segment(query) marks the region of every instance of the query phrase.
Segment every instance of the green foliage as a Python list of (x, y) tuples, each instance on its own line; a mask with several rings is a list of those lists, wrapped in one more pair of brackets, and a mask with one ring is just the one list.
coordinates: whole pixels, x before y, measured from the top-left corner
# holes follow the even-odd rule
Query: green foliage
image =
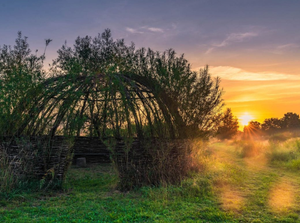
[(273, 162), (288, 162), (297, 158), (297, 155), (292, 151), (281, 151), (276, 150), (272, 151), (272, 152), (269, 157), (272, 163)]
[(267, 154), (269, 159), (270, 163), (276, 166), (284, 167), (290, 170), (294, 171), (298, 171), (300, 168), (300, 155), (299, 144), (299, 140), (298, 138), (294, 139), (292, 138), (283, 142), (279, 143), (278, 141), (270, 141), (270, 152)]
[[(203, 135), (208, 133), (215, 124), (213, 117), (221, 104), (221, 91), (219, 87), (219, 79), (213, 80), (208, 72), (208, 66), (198, 73), (191, 71), (188, 61), (182, 56), (177, 57), (174, 50), (169, 50), (162, 53), (143, 49), (135, 50), (134, 44), (129, 46), (125, 45), (124, 40), (113, 40), (109, 29), (93, 39), (89, 37), (77, 38), (73, 47), (69, 47), (65, 44), (58, 52), (58, 58), (54, 60), (50, 75), (46, 80), (42, 67), (45, 54), (39, 57), (31, 55), (26, 36), (24, 39), (20, 33), (13, 51), (8, 46), (3, 47), (1, 58), (1, 92), (0, 96), (1, 110), (1, 135), (49, 135), (61, 134), (73, 136), (82, 134), (103, 137), (109, 136), (120, 137), (132, 137), (145, 135), (183, 138)], [(47, 46), (51, 40), (45, 40)]]
[(300, 170), (300, 160), (299, 158), (297, 159), (288, 159), (291, 161), (286, 165), (289, 169), (293, 170), (298, 171)]
[[(65, 44), (58, 52), (59, 56), (54, 62), (52, 70), (55, 74), (66, 75), (73, 74), (76, 84), (82, 77), (86, 79), (86, 86), (89, 91), (86, 95), (86, 99), (95, 100), (90, 97), (103, 99), (104, 103), (94, 102), (91, 106), (91, 101), (86, 107), (92, 106), (100, 108), (95, 114), (82, 114), (90, 125), (94, 125), (96, 132), (102, 128), (102, 133), (106, 131), (107, 125), (111, 126), (115, 135), (120, 135), (121, 129), (128, 129), (127, 133), (132, 135), (134, 130), (140, 136), (143, 132), (143, 126), (151, 127), (151, 134), (155, 136), (186, 137), (198, 136), (210, 131), (214, 124), (213, 119), (221, 104), (221, 91), (219, 87), (219, 79), (213, 80), (208, 72), (208, 66), (198, 73), (191, 71), (189, 62), (182, 55), (178, 57), (175, 51), (171, 49), (161, 53), (148, 49), (143, 48), (136, 50), (133, 43), (129, 46), (125, 45), (124, 40), (113, 40), (110, 30), (106, 30), (93, 39), (89, 36), (77, 38), (73, 47), (69, 47)], [(97, 81), (97, 89), (90, 84)], [(122, 126), (118, 122), (127, 123)], [(143, 115), (139, 110), (144, 110)], [(137, 117), (142, 117), (140, 121)], [(132, 124), (130, 120), (135, 120)], [(61, 76), (63, 82), (64, 76)], [(70, 86), (75, 84), (71, 82)]]
[[(45, 51), (43, 55), (39, 56), (32, 54), (27, 41), (27, 37), (23, 37), (20, 31), (13, 47), (4, 45), (0, 48), (0, 136), (14, 134), (15, 126), (20, 124), (21, 117), (20, 104), (23, 100), (30, 102), (35, 96), (37, 92), (35, 89), (45, 78), (45, 73), (42, 69), (45, 56)], [(52, 41), (50, 40), (46, 40), (46, 46)]]
[[(6, 140), (1, 141), (0, 146), (0, 196), (10, 197), (17, 193), (24, 191), (46, 190), (60, 188), (63, 180), (64, 175), (62, 172), (61, 168), (68, 168), (69, 157), (63, 157), (64, 161), (53, 162), (53, 160), (61, 159), (58, 154), (53, 154), (52, 150), (49, 150), (49, 146), (47, 146), (47, 140), (44, 142), (42, 138), (38, 140), (31, 140), (28, 138), (8, 138), (7, 136)], [(67, 155), (64, 150), (64, 155)], [(57, 149), (56, 152), (60, 153)]]
[(29, 191), (34, 190), (38, 188), (38, 180), (33, 179), (33, 174), (36, 161), (35, 159), (37, 151), (33, 149), (31, 143), (25, 140), (22, 140), (20, 150), (13, 154), (8, 153), (9, 149), (7, 144), (11, 142), (2, 142), (0, 146), (0, 198), (4, 197), (8, 198), (13, 196), (25, 190)]

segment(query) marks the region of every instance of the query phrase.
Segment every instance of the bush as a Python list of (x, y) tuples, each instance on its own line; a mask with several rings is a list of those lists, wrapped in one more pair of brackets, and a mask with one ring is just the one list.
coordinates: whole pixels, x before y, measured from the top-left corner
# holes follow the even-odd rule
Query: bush
[(10, 147), (11, 142), (2, 142), (0, 146), (0, 193), (3, 194), (3, 193), (8, 194), (16, 189), (21, 186), (29, 183), (29, 181), (33, 176), (34, 169), (35, 165), (35, 160), (36, 150), (33, 150), (32, 146), (27, 140), (21, 139), (18, 144), (21, 145), (13, 152), (14, 148)]
[[(52, 142), (53, 146), (52, 149), (49, 149), (49, 142), (45, 137), (35, 138), (11, 138), (2, 139), (0, 146), (0, 193), (8, 194), (21, 188), (29, 188), (29, 184), (31, 189), (41, 189), (45, 190), (49, 188), (56, 188), (61, 187), (67, 170), (71, 162), (72, 156), (70, 148), (67, 146), (62, 137), (59, 138)], [(58, 143), (61, 146), (57, 146)]]
[(295, 159), (297, 160), (292, 160), (291, 162), (287, 164), (288, 168), (292, 169), (293, 170), (300, 170), (300, 159)]
[(237, 147), (237, 148), (240, 152), (241, 157), (245, 158), (248, 157), (258, 156), (262, 149), (262, 145), (252, 140), (242, 140), (244, 141), (239, 141), (235, 142)]
[(288, 162), (297, 158), (297, 154), (296, 156), (295, 152), (291, 151), (281, 151), (276, 150), (272, 151), (269, 155), (269, 159), (270, 157), (271, 162)]
[(270, 135), (269, 140), (271, 142), (277, 143), (286, 141), (287, 140), (291, 138), (292, 137), (292, 133), (286, 132), (281, 132), (283, 133), (279, 133), (272, 135)]
[(199, 171), (205, 167), (194, 160), (200, 155), (194, 149), (191, 142), (182, 140), (171, 141), (165, 140), (152, 139), (145, 141), (133, 141), (131, 150), (124, 149), (124, 142), (118, 142), (113, 157), (113, 162), (119, 174), (119, 189), (124, 191), (145, 186), (156, 186), (180, 183), (189, 173), (191, 171)]

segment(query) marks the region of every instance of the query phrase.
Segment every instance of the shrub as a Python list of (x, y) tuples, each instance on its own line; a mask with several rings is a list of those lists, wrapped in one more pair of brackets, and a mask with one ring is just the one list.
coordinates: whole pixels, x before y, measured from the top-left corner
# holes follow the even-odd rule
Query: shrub
[(189, 173), (191, 171), (198, 171), (204, 168), (204, 166), (194, 160), (198, 158), (200, 153), (195, 152), (192, 143), (188, 141), (180, 140), (176, 140), (172, 141), (166, 140), (151, 139), (146, 141), (133, 141), (131, 150), (125, 151), (124, 142), (118, 142), (113, 157), (113, 162), (119, 174), (120, 183), (119, 184), (119, 189), (124, 191), (129, 190), (143, 186), (156, 186), (180, 183)]
[(291, 162), (287, 164), (288, 168), (292, 169), (293, 170), (300, 170), (300, 159), (294, 159), (296, 160), (291, 160)]
[(252, 140), (242, 140), (244, 141), (239, 141), (235, 142), (237, 146), (237, 148), (240, 152), (241, 157), (243, 157), (243, 158), (256, 156), (260, 153), (262, 149), (262, 145)]
[[(2, 139), (0, 146), (0, 193), (8, 194), (21, 188), (41, 189), (45, 190), (49, 188), (57, 188), (61, 186), (72, 158), (71, 149), (61, 140), (62, 138), (56, 139), (57, 142), (52, 142), (53, 146), (52, 149), (49, 149), (49, 141), (43, 137), (38, 138), (18, 138)], [(60, 147), (56, 145), (60, 143)]]
[(283, 142), (291, 138), (292, 136), (292, 134), (288, 132), (281, 132), (283, 133), (278, 133), (270, 136), (269, 139), (270, 142), (279, 143), (279, 142)]
[(35, 160), (36, 151), (32, 149), (32, 145), (28, 142), (23, 139), (20, 140), (18, 149), (11, 147), (9, 144), (13, 142), (2, 142), (0, 146), (0, 193), (4, 193), (9, 194), (18, 187), (22, 185), (27, 184), (29, 180), (33, 176)]
[(296, 154), (294, 153), (296, 152), (290, 151), (285, 151), (273, 150), (269, 155), (269, 157), (272, 163), (273, 162), (277, 162), (275, 161), (282, 162), (288, 162), (292, 160), (297, 158)]

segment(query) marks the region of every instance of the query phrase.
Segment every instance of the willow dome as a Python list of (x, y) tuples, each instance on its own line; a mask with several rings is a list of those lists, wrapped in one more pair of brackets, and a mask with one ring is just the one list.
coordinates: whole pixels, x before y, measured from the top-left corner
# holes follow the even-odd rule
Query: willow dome
[(174, 51), (170, 49), (162, 53), (143, 48), (136, 50), (133, 43), (129, 46), (125, 45), (124, 40), (113, 40), (109, 29), (104, 32), (95, 38), (87, 37), (77, 38), (73, 47), (68, 47), (66, 43), (58, 52), (58, 57), (53, 63), (51, 70), (52, 75), (35, 87), (30, 89), (13, 112), (15, 117), (20, 117), (10, 124), (10, 129), (20, 135), (82, 135), (104, 137), (108, 136), (121, 137), (143, 137), (147, 136), (158, 137), (188, 137), (191, 133), (195, 134), (209, 130), (213, 124), (212, 118), (220, 105), (221, 101), (221, 92), (218, 79), (213, 80), (209, 74), (207, 67), (197, 73), (192, 71), (186, 59), (182, 56), (177, 57)]

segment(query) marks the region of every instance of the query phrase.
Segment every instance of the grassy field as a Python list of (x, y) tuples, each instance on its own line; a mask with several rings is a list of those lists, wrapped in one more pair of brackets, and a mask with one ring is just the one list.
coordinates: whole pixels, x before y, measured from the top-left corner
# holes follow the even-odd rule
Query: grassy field
[(300, 212), (300, 142), (296, 138), (285, 141), (245, 141), (211, 142), (202, 149), (201, 158), (202, 168), (200, 173), (194, 173), (180, 185), (174, 186), (162, 186), (158, 188), (145, 187), (132, 192), (122, 193), (116, 189), (118, 179), (111, 165), (96, 165), (81, 169), (72, 166), (63, 191), (21, 193), (17, 193), (5, 199), (0, 200), (0, 222), (300, 222), (299, 216)]

